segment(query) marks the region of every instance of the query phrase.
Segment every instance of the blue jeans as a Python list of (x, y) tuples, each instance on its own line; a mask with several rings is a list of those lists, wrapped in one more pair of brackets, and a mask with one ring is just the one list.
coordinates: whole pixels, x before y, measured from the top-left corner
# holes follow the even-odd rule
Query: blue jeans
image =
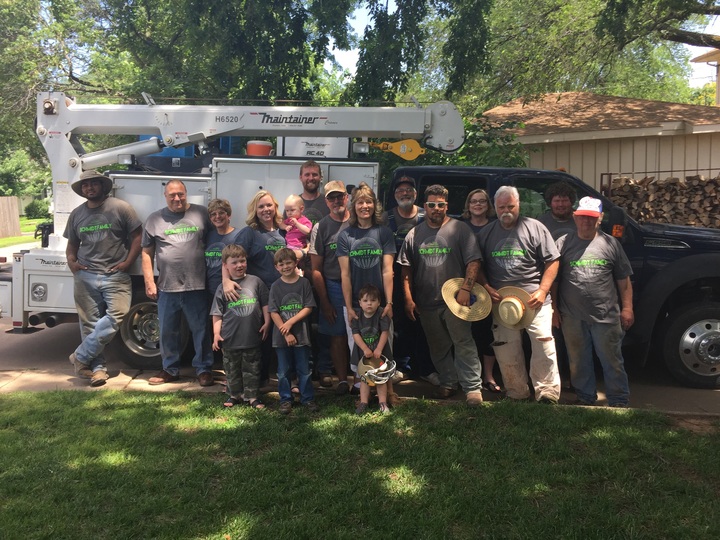
[(442, 388), (455, 388), (458, 382), (465, 393), (481, 391), (482, 387), (481, 365), (476, 346), (471, 333), (471, 323), (457, 317), (446, 307), (432, 309), (418, 309), (421, 323), (426, 336), (431, 358), (440, 378)]
[(629, 401), (629, 386), (621, 350), (621, 345), (624, 334), (619, 320), (615, 323), (588, 323), (563, 312), (562, 317), (562, 329), (565, 339), (570, 366), (571, 381), (579, 399), (592, 404), (597, 400), (596, 383), (593, 359), (593, 346), (602, 366), (608, 405), (627, 405)]
[(163, 368), (168, 373), (175, 376), (179, 374), (180, 361), (182, 352), (180, 348), (181, 340), (181, 319), (183, 314), (189, 327), (193, 342), (195, 352), (192, 362), (197, 374), (212, 370), (213, 359), (210, 336), (207, 330), (209, 314), (206, 292), (203, 290), (180, 292), (170, 292), (158, 291), (158, 314), (160, 329), (160, 346)]
[(119, 272), (108, 274), (95, 273), (80, 269), (74, 276), (74, 300), (78, 311), (82, 341), (75, 351), (75, 355), (80, 362), (87, 365), (94, 371), (106, 371), (106, 365), (103, 353), (104, 348), (115, 336), (123, 319), (130, 309), (132, 294), (131, 278), (127, 273)]
[(297, 375), (301, 398), (301, 402), (304, 404), (314, 400), (314, 388), (312, 384), (310, 366), (310, 349), (307, 345), (297, 347), (279, 347), (275, 348), (278, 361), (278, 390), (281, 402), (293, 402), (290, 377), (293, 370)]

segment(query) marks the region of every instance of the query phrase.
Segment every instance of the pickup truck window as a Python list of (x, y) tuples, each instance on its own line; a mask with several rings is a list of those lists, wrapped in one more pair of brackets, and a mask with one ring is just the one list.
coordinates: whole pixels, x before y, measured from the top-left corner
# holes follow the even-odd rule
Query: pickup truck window
[(449, 214), (456, 216), (462, 214), (467, 196), (472, 190), (480, 188), (487, 189), (488, 182), (486, 178), (482, 176), (462, 174), (464, 175), (441, 176), (443, 175), (424, 175), (417, 179), (418, 193), (416, 204), (421, 205), (425, 202), (424, 192), (427, 187), (434, 184), (440, 184), (446, 187), (449, 192)]

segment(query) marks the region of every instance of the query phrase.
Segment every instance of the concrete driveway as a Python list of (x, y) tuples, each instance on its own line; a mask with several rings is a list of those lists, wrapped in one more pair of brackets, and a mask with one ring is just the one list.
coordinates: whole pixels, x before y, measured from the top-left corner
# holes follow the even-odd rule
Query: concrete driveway
[[(217, 385), (205, 388), (200, 387), (190, 367), (184, 368), (180, 382), (151, 387), (146, 380), (155, 373), (133, 369), (121, 364), (109, 364), (110, 378), (105, 386), (90, 389), (87, 381), (76, 378), (67, 357), (79, 343), (79, 331), (76, 323), (63, 324), (51, 329), (41, 326), (25, 334), (13, 334), (10, 318), (1, 318), (0, 323), (0, 393), (23, 391), (43, 391), (65, 389), (100, 391), (106, 389), (162, 392), (167, 391), (188, 391), (210, 393), (222, 393), (224, 376), (220, 368), (215, 371)], [(631, 407), (636, 408), (697, 415), (720, 415), (720, 390), (701, 390), (681, 387), (672, 379), (663, 366), (654, 369), (634, 370), (631, 374)], [(396, 390), (401, 397), (431, 397), (434, 389), (429, 383), (414, 381), (404, 381), (396, 385)], [(562, 402), (571, 402), (574, 398), (574, 394), (564, 391)], [(498, 395), (484, 392), (486, 400), (498, 399)], [(319, 394), (332, 394), (332, 390), (318, 388)], [(599, 405), (605, 404), (605, 397), (601, 392)], [(275, 386), (271, 380), (271, 386), (264, 390), (275, 391)], [(463, 400), (462, 396), (456, 396), (455, 400)]]

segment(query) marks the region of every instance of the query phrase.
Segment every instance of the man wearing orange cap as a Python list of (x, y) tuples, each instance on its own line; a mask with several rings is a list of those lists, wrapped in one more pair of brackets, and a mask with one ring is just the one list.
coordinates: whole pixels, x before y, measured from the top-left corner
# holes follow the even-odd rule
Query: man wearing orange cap
[(578, 404), (593, 405), (597, 399), (597, 393), (592, 352), (594, 347), (602, 366), (608, 405), (612, 407), (627, 407), (629, 400), (629, 387), (621, 350), (623, 335), (634, 322), (631, 281), (632, 268), (619, 242), (599, 229), (602, 218), (602, 202), (597, 198), (583, 197), (573, 216), (578, 230), (557, 240), (561, 257), (558, 278), (553, 294), (553, 300), (556, 305), (552, 323), (562, 328), (570, 361), (571, 381), (578, 399)]

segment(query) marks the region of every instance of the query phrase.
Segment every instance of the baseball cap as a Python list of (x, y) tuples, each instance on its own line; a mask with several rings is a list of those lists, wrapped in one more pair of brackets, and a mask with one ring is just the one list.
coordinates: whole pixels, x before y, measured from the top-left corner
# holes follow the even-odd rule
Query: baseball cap
[(575, 210), (574, 215), (578, 216), (582, 216), (599, 217), (602, 213), (602, 201), (596, 198), (590, 197), (583, 197), (579, 202), (577, 210)]
[(411, 185), (415, 190), (416, 188), (416, 183), (414, 179), (410, 177), (406, 176), (403, 176), (397, 180), (395, 184), (395, 189), (402, 184), (407, 184)]
[(344, 183), (341, 181), (329, 181), (324, 187), (324, 193), (325, 197), (334, 192), (347, 193)]

